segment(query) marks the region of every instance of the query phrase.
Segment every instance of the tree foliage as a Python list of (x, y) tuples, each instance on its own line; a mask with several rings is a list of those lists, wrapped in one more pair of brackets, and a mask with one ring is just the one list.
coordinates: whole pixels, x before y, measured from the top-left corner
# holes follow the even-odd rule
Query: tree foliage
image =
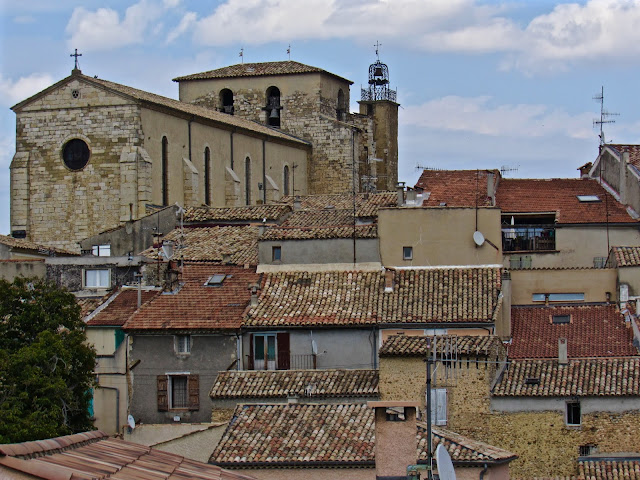
[(95, 351), (86, 342), (85, 326), (81, 318), (80, 309), (71, 293), (52, 284), (34, 279), (17, 278), (13, 283), (0, 280), (0, 443), (10, 443), (55, 437), (93, 428), (89, 414), (92, 388), (94, 384)]

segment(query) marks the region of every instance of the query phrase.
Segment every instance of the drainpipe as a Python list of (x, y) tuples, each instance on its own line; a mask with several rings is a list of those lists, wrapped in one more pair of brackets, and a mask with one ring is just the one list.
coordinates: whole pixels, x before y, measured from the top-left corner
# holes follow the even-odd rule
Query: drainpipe
[(189, 119), (188, 124), (188, 149), (189, 161), (192, 162), (192, 142), (191, 125), (193, 120), (193, 116)]
[(230, 131), (230, 164), (231, 170), (234, 170), (234, 155), (233, 136), (234, 131)]
[(116, 428), (119, 435), (120, 433), (119, 410), (120, 400), (120, 392), (118, 388), (98, 385), (97, 388), (100, 388), (110, 390), (114, 390), (116, 393)]
[(265, 157), (266, 145), (265, 147), (266, 142), (264, 138), (262, 141), (262, 156), (263, 178), (263, 204), (266, 205), (267, 203), (267, 195), (266, 190), (267, 192), (266, 171), (266, 155)]
[(486, 462), (483, 466), (483, 470), (480, 472), (479, 476), (479, 480), (483, 480), (484, 476), (488, 470), (488, 465)]

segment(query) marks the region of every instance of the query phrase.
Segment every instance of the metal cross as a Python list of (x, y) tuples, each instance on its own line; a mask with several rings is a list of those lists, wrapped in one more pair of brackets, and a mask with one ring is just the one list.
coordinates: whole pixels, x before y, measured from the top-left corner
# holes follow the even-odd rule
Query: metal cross
[(78, 57), (83, 55), (81, 54), (79, 54), (76, 47), (74, 54), (70, 54), (71, 57), (75, 57), (75, 68), (73, 69), (77, 70), (78, 68)]
[(242, 60), (242, 64), (244, 61), (244, 50), (242, 47), (239, 54), (239, 58), (240, 56)]
[(291, 45), (289, 43), (287, 50), (288, 59), (290, 60), (291, 49)]
[(379, 43), (379, 41), (378, 40), (374, 46), (376, 47), (376, 48), (375, 52), (378, 60), (379, 60), (379, 47), (383, 45)]

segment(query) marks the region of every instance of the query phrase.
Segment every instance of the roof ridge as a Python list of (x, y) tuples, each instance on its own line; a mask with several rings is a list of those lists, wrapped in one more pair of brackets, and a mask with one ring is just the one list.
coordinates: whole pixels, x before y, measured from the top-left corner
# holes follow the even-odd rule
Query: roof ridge
[(61, 452), (82, 445), (96, 442), (110, 436), (101, 430), (95, 430), (47, 439), (10, 444), (6, 444), (0, 445), (0, 454), (13, 457), (22, 458), (33, 458), (57, 452)]

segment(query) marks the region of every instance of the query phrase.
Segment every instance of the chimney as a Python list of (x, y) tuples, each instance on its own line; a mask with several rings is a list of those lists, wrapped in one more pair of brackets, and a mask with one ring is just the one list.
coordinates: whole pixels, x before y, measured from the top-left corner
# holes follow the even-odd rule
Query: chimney
[(492, 172), (487, 172), (487, 197), (491, 199), (491, 206), (495, 206), (495, 197), (496, 193), (495, 184), (495, 174)]
[(407, 205), (412, 204), (410, 205), (415, 204), (416, 197), (417, 193), (416, 190), (410, 187), (407, 187), (406, 194), (406, 203)]
[(294, 198), (293, 209), (295, 211), (297, 211), (301, 209), (301, 200), (299, 196), (297, 196)]
[(405, 182), (398, 182), (396, 187), (397, 195), (397, 205), (399, 206), (403, 206), (404, 204), (404, 194)]
[(229, 253), (222, 253), (222, 263), (225, 264), (230, 264), (231, 262), (231, 254)]
[(501, 315), (496, 325), (496, 335), (502, 339), (509, 339), (511, 336), (511, 320), (512, 288), (510, 272), (506, 270), (503, 270), (501, 278), (502, 288), (501, 292), (502, 298)]
[(407, 466), (417, 464), (416, 413), (418, 406), (418, 402), (402, 401), (374, 401), (367, 403), (369, 407), (374, 409), (375, 427), (375, 454), (376, 478), (380, 479), (385, 478), (407, 478)]
[(580, 172), (580, 178), (589, 178), (589, 173), (592, 167), (593, 166), (591, 162), (589, 162), (578, 168)]
[(389, 269), (385, 270), (385, 287), (384, 292), (387, 293), (393, 292), (394, 275), (394, 271), (392, 270), (387, 270)]
[(567, 339), (565, 338), (559, 338), (558, 341), (558, 361), (559, 365), (566, 365), (568, 364), (567, 343)]
[(627, 204), (627, 184), (627, 174), (629, 169), (628, 166), (630, 162), (630, 156), (628, 151), (624, 151), (622, 155), (622, 161), (620, 165), (619, 176), (619, 186), (618, 191), (620, 199), (620, 203), (626, 206)]
[(251, 307), (256, 307), (258, 304), (258, 294), (257, 296), (258, 286), (256, 285), (252, 285), (249, 287), (251, 291), (250, 304)]

